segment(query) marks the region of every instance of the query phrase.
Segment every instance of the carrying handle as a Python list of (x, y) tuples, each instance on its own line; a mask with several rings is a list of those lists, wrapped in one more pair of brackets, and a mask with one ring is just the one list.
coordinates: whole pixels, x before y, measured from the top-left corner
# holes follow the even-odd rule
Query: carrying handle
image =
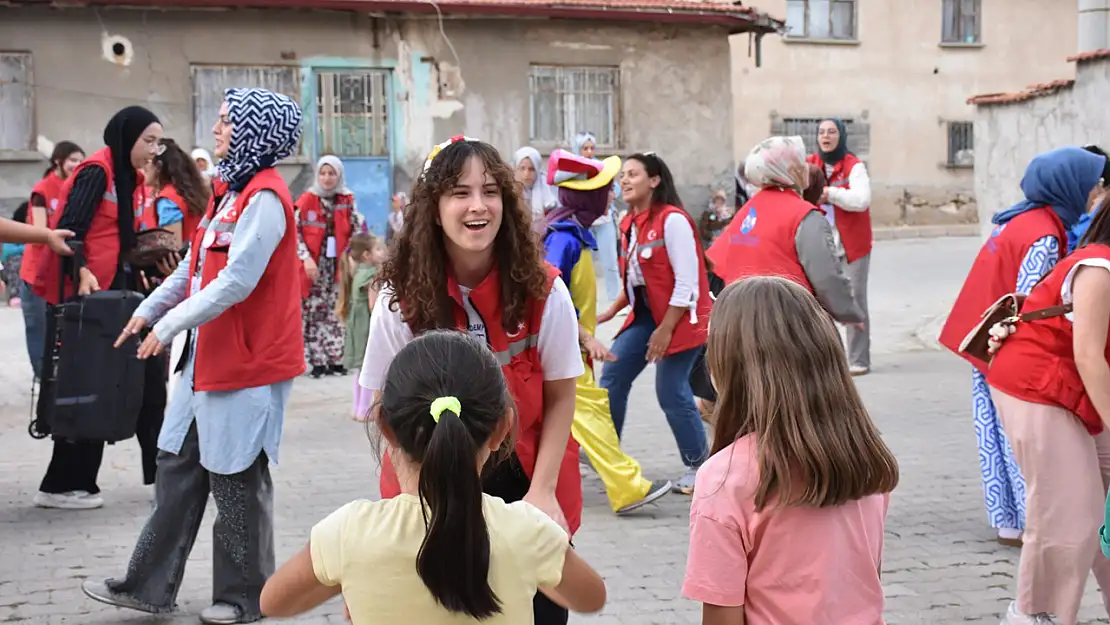
[[(73, 269), (71, 278), (73, 283), (75, 296), (79, 288), (80, 274), (80, 269), (84, 264), (84, 256), (83, 252), (84, 244), (82, 241), (74, 241), (70, 240), (67, 244), (73, 252), (72, 261), (72, 265)], [(59, 303), (65, 303), (65, 261), (64, 257), (61, 261), (59, 270), (61, 275), (59, 286)]]

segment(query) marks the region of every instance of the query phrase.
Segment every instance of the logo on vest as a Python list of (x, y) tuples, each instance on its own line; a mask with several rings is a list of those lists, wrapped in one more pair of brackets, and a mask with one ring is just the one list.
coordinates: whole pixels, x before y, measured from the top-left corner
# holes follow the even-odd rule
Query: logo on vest
[(50, 201), (50, 211), (53, 212), (57, 209), (58, 203), (58, 199), (55, 198)]
[(309, 211), (306, 217), (308, 221), (316, 221), (317, 217), (317, 213), (313, 211)]
[(507, 333), (507, 338), (514, 339), (518, 337), (525, 328), (525, 324), (522, 322), (518, 324), (516, 332), (511, 333)]
[(655, 230), (649, 230), (647, 233), (647, 240), (650, 241), (654, 241), (658, 236)]
[(998, 243), (996, 239), (1005, 229), (1008, 223), (1004, 223), (996, 226), (991, 232), (985, 247), (986, 247), (989, 252), (994, 253), (998, 250)]
[(754, 229), (757, 223), (757, 213), (755, 207), (751, 206), (748, 210), (748, 214), (742, 220), (739, 234), (733, 235), (730, 243), (739, 245), (754, 246), (758, 245), (760, 238), (750, 234)]

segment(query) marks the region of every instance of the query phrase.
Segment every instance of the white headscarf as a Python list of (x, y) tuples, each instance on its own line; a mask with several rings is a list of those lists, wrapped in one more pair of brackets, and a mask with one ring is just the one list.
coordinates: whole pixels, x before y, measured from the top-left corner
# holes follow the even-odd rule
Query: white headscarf
[[(315, 179), (308, 191), (322, 198), (331, 198), (338, 194), (347, 195), (352, 195), (352, 193), (345, 183), (345, 174), (343, 165), (340, 159), (333, 155), (327, 155), (320, 158), (316, 165), (315, 172)], [(320, 171), (324, 165), (330, 166), (336, 171), (338, 180), (336, 186), (331, 190), (324, 190), (319, 184), (319, 177)]]
[(204, 159), (208, 164), (208, 169), (201, 171), (203, 175), (210, 178), (215, 176), (217, 172), (216, 164), (208, 151), (202, 148), (196, 148), (191, 153), (191, 157), (195, 163), (198, 159)]
[(525, 197), (530, 203), (534, 219), (543, 217), (547, 209), (555, 207), (558, 203), (554, 194), (546, 182), (546, 173), (541, 167), (541, 155), (535, 148), (525, 146), (519, 149), (514, 153), (513, 164), (514, 169), (522, 161), (526, 158), (531, 160), (536, 173), (535, 180), (531, 187), (525, 187)]

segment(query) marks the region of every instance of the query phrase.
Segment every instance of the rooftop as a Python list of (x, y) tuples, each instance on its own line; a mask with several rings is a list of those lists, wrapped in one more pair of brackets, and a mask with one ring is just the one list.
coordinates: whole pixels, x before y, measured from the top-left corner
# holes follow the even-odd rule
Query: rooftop
[(1061, 79), (1046, 83), (1040, 83), (1027, 86), (1025, 90), (1017, 92), (1009, 92), (981, 94), (972, 97), (967, 100), (967, 104), (978, 105), (989, 105), (1017, 103), (1053, 94), (1063, 89), (1071, 88), (1075, 84), (1075, 79)]
[(731, 32), (780, 33), (784, 31), (784, 22), (739, 1), (732, 2), (717, 0), (558, 0), (551, 2), (540, 0), (408, 0), (0, 0), (0, 4), (64, 8), (77, 6), (176, 9), (202, 8), (211, 9), (299, 9), (345, 11), (375, 14), (421, 13), (448, 16), (499, 16), (679, 23), (728, 26)]

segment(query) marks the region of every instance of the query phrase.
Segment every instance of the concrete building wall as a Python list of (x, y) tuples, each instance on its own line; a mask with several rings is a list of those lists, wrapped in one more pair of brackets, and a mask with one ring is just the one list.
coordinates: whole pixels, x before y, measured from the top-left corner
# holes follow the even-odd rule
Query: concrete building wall
[[(534, 63), (620, 67), (617, 112), (621, 140), (611, 151), (658, 150), (671, 166), (688, 205), (705, 206), (711, 187), (731, 180), (733, 157), (731, 96), (727, 87), (730, 60), (727, 34), (722, 28), (513, 19), (447, 20), (441, 25), (433, 18), (379, 18), (342, 13), (271, 11), (168, 11), (0, 8), (0, 52), (29, 52), (32, 59), (33, 137), (28, 151), (0, 151), (0, 199), (7, 207), (24, 198), (45, 167), (45, 158), (55, 141), (74, 140), (90, 151), (100, 148), (102, 127), (113, 112), (131, 103), (145, 104), (162, 118), (167, 134), (190, 148), (194, 143), (192, 64), (293, 66), (298, 69), (306, 117), (315, 115), (308, 85), (314, 68), (384, 68), (391, 71), (390, 131), (394, 189), (407, 190), (431, 146), (457, 133), (478, 137), (494, 143), (506, 156), (529, 141), (530, 99), (529, 65)], [(281, 168), (288, 178), (303, 184), (315, 137), (306, 131), (306, 154)], [(128, 42), (130, 58), (115, 58), (105, 32)]]
[[(948, 139), (946, 121), (971, 122), (976, 111), (965, 103), (970, 94), (1011, 90), (1027, 84), (1071, 76), (1072, 70), (1064, 60), (1076, 47), (1076, 4), (1068, 0), (981, 0), (981, 45), (942, 44), (942, 0), (856, 1), (856, 41), (821, 42), (769, 37), (763, 41), (763, 68), (755, 69), (747, 35), (733, 36), (733, 82), (737, 157), (742, 157), (748, 149), (771, 132), (774, 118), (837, 115), (862, 120), (870, 127), (866, 154), (874, 192), (873, 214), (876, 225), (973, 222), (977, 216), (973, 195), (973, 170), (947, 165)], [(787, 0), (763, 0), (758, 6), (772, 15), (787, 16)]]
[(1041, 152), (1069, 145), (1097, 144), (1105, 148), (1110, 140), (1110, 119), (1104, 113), (1110, 93), (1110, 62), (1099, 60), (1079, 64), (1074, 86), (1058, 90), (1053, 93), (1014, 103), (982, 105), (978, 107), (975, 123), (975, 193), (979, 201), (980, 222), (984, 236), (990, 232), (990, 216), (1022, 199), (1019, 184), (1025, 169), (1032, 158)]

